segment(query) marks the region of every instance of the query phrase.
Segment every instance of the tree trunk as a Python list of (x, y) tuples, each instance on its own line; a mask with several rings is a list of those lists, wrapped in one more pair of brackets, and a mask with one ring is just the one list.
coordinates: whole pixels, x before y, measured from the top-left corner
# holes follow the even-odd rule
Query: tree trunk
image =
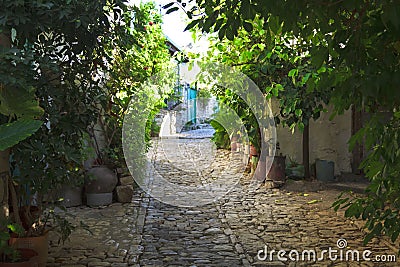
[[(0, 210), (0, 220), (7, 218), (9, 215), (9, 208), (8, 204), (9, 196), (9, 192), (8, 187), (10, 174), (9, 161), (10, 150), (6, 149), (5, 151), (0, 151)], [(0, 47), (11, 47), (11, 38), (3, 33), (0, 33)], [(0, 83), (0, 89), (2, 86)]]
[(304, 171), (304, 178), (306, 179), (310, 179), (310, 173), (309, 154), (309, 123), (307, 123), (306, 125), (305, 123), (303, 134), (303, 159)]
[[(357, 174), (361, 174), (361, 169), (359, 168), (363, 158), (363, 144), (357, 143), (354, 148), (352, 152), (352, 163), (351, 165), (352, 169), (352, 173)], [(352, 130), (351, 132), (352, 136), (356, 133), (363, 127), (362, 118), (362, 111), (357, 109), (355, 105), (353, 105), (352, 108)]]
[(0, 220), (2, 220), (8, 217), (9, 215), (9, 205), (8, 207), (9, 193), (8, 186), (10, 174), (9, 167), (9, 151), (8, 149), (4, 151), (0, 151), (0, 210), (1, 208), (0, 215)]

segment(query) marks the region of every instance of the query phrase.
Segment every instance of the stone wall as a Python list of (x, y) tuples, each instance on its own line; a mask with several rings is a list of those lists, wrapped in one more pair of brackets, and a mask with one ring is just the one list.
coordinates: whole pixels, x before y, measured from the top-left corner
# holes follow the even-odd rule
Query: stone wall
[(213, 114), (215, 113), (218, 106), (218, 103), (215, 97), (209, 98), (204, 98), (200, 97), (202, 98), (197, 98), (196, 101), (197, 112), (196, 117), (201, 120), (200, 121), (204, 120), (208, 120), (212, 118)]
[(168, 110), (161, 110), (156, 119), (157, 124), (161, 127), (159, 136), (162, 137), (166, 137), (180, 132), (184, 126), (187, 121), (187, 113), (186, 109), (178, 108), (180, 109)]
[[(339, 175), (341, 173), (351, 172), (351, 163), (352, 155), (349, 151), (348, 146), (348, 141), (351, 135), (351, 111), (346, 111), (343, 115), (337, 116), (330, 122), (329, 118), (332, 112), (328, 111), (327, 113), (321, 113), (321, 117), (316, 121), (311, 121), (310, 126), (310, 164), (314, 163), (316, 159), (321, 159), (333, 161), (335, 164), (335, 175)], [(302, 163), (302, 134), (297, 129), (293, 135), (290, 130), (281, 126), (277, 126), (277, 138), (280, 145), (280, 150), (277, 152), (290, 157), (298, 163)]]
[[(161, 126), (160, 133), (160, 137), (167, 137), (181, 132), (183, 128), (188, 121), (187, 102), (184, 102), (172, 110), (161, 110), (159, 114), (156, 117), (156, 121), (159, 126)], [(196, 118), (198, 118), (198, 123), (202, 122), (206, 119), (210, 119), (214, 113), (217, 106), (217, 102), (215, 98), (212, 98), (207, 100), (204, 98), (200, 98), (196, 100)]]

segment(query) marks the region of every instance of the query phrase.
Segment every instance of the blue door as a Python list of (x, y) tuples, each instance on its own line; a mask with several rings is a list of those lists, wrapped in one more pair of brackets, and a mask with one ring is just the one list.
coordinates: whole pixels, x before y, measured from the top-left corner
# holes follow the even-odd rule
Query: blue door
[(188, 90), (188, 121), (191, 121), (192, 123), (196, 123), (196, 104), (197, 90), (190, 88)]

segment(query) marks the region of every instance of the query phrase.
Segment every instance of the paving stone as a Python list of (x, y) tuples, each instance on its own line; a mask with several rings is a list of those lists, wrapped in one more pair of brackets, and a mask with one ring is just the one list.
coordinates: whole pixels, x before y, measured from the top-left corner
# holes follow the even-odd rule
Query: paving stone
[(205, 229), (205, 234), (210, 235), (212, 235), (222, 233), (222, 230), (219, 228), (210, 228), (206, 230)]

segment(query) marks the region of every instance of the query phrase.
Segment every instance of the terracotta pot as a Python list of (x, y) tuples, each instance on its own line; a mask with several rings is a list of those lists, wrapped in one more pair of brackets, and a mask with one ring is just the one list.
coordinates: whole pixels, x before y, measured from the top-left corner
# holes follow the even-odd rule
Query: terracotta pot
[(258, 153), (256, 148), (254, 147), (256, 146), (250, 145), (250, 152), (249, 150), (251, 158), (253, 156), (258, 156)]
[(26, 237), (22, 238), (16, 237), (11, 237), (9, 241), (9, 244), (19, 249), (28, 249), (33, 250), (37, 252), (37, 259), (38, 267), (45, 267), (46, 265), (48, 254), (48, 234), (46, 233), (45, 235), (36, 237)]
[(0, 262), (0, 267), (38, 267), (38, 253), (35, 251), (31, 249), (18, 249), (18, 252), (19, 250), (21, 256), (21, 260), (20, 262), (8, 263), (4, 263)]

